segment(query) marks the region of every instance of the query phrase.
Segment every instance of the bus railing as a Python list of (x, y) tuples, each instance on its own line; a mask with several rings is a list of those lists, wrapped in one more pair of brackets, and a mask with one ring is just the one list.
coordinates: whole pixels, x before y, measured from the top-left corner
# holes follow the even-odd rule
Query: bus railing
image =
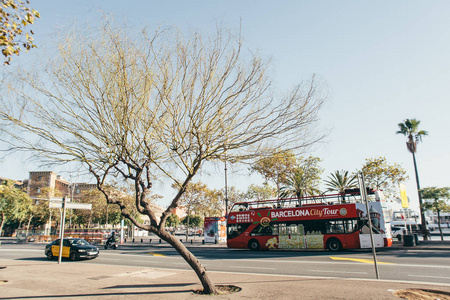
[[(361, 203), (362, 201), (361, 197), (359, 192), (348, 192), (350, 193), (329, 194), (325, 195), (309, 196), (298, 198), (285, 198), (265, 200), (258, 201), (240, 202), (234, 204), (231, 210), (232, 212), (241, 211), (260, 209), (292, 208), (299, 207), (321, 205), (347, 204), (350, 203)], [(376, 200), (375, 191), (370, 190), (368, 194), (369, 201), (373, 201)]]

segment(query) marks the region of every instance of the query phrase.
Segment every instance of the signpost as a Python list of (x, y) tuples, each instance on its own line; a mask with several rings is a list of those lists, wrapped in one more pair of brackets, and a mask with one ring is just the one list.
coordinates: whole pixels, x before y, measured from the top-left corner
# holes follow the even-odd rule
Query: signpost
[(361, 200), (365, 202), (368, 220), (369, 229), (370, 233), (370, 238), (372, 247), (372, 251), (373, 257), (376, 276), (376, 279), (380, 279), (377, 261), (375, 245), (373, 235), (372, 226), (372, 222), (370, 212), (367, 195), (367, 190), (365, 185), (365, 181), (364, 174), (361, 172), (358, 173), (358, 179), (360, 188)]
[(60, 225), (61, 223), (60, 234), (60, 242), (59, 251), (58, 264), (61, 264), (62, 258), (63, 245), (64, 235), (65, 219), (66, 209), (82, 209), (91, 210), (92, 208), (92, 204), (80, 203), (74, 203), (70, 202), (70, 198), (62, 197), (64, 198), (59, 198), (51, 197), (49, 203), (49, 208), (58, 208), (62, 209), (61, 214), (61, 220)]

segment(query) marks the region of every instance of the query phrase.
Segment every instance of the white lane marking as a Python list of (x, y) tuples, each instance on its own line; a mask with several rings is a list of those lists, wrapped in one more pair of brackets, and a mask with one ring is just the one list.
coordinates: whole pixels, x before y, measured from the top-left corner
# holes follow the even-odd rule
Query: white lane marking
[(367, 272), (358, 272), (342, 271), (335, 271), (319, 270), (306, 270), (309, 272), (316, 272), (333, 273), (340, 273), (357, 274), (367, 274)]
[(257, 267), (252, 267), (236, 266), (228, 266), (230, 267), (244, 269), (263, 269), (270, 270), (274, 270), (277, 268), (273, 268)]
[(407, 276), (416, 277), (424, 277), (433, 278), (446, 279), (450, 279), (449, 277), (435, 276), (418, 275), (409, 275)]

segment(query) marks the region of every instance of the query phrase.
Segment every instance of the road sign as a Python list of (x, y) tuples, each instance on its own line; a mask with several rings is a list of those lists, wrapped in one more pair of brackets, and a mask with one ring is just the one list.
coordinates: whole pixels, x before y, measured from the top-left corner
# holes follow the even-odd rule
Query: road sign
[(91, 210), (92, 208), (92, 204), (80, 203), (67, 203), (65, 207), (68, 209), (78, 209)]
[[(63, 198), (61, 197), (50, 197), (50, 199), (48, 200), (55, 202), (63, 202)], [(68, 198), (67, 196), (66, 201), (67, 202), (71, 202), (71, 198)]]
[(49, 208), (62, 208), (62, 202), (58, 201), (56, 202), (50, 201), (49, 204)]
[[(66, 203), (65, 208), (68, 209), (78, 209), (91, 210), (92, 208), (92, 204), (80, 203), (74, 203), (70, 202), (72, 203)], [(49, 201), (49, 208), (62, 208), (63, 206), (63, 202), (55, 201), (56, 202), (51, 201), (50, 203)]]

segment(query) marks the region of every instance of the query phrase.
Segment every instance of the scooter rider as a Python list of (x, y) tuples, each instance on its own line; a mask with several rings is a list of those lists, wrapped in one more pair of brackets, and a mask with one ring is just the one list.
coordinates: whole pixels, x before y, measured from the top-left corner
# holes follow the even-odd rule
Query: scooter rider
[(107, 247), (111, 245), (111, 244), (115, 242), (115, 231), (112, 231), (110, 236), (107, 241), (106, 244)]

